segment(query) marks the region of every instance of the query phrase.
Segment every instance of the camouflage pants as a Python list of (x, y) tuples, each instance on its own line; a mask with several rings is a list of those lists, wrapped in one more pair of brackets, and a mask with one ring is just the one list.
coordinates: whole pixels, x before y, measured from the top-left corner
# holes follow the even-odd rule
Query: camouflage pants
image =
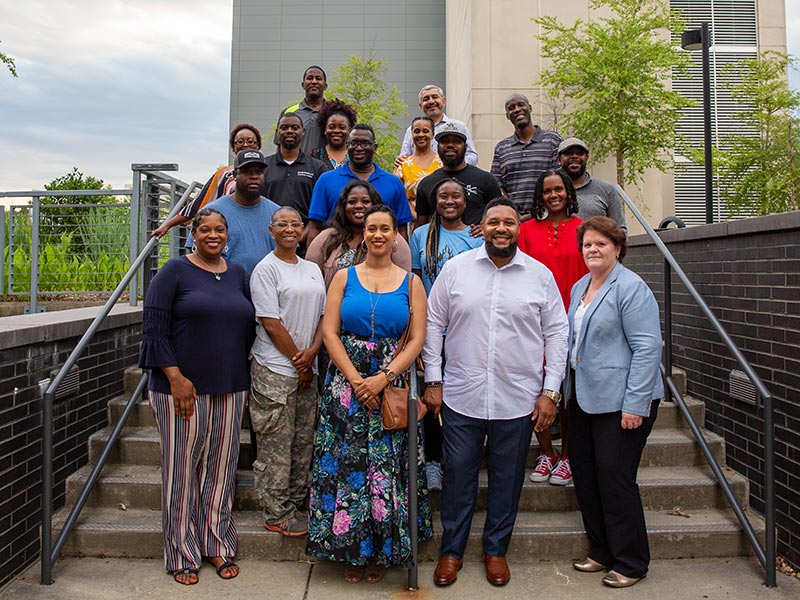
[(256, 497), (262, 507), (264, 520), (274, 525), (294, 516), (301, 506), (307, 494), (310, 466), (313, 452), (314, 428), (318, 406), (317, 387), (314, 379), (307, 389), (302, 391), (298, 387), (298, 379), (280, 375), (260, 365), (253, 359), (251, 365), (250, 419), (257, 441), (257, 457), (253, 465)]

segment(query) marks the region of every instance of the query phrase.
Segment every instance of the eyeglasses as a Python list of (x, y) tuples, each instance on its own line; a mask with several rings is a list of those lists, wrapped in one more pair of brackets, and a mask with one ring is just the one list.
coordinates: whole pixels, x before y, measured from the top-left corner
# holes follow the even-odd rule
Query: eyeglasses
[(234, 140), (234, 144), (238, 145), (242, 145), (257, 146), (257, 140), (254, 138), (237, 138)]
[(276, 229), (281, 229), (281, 230), (289, 228), (296, 229), (302, 229), (304, 226), (302, 222), (291, 222), (279, 221), (272, 224)]
[(372, 147), (376, 144), (371, 141), (361, 141), (357, 140), (353, 141), (347, 142), (347, 148), (352, 148), (354, 149), (359, 147), (367, 149)]

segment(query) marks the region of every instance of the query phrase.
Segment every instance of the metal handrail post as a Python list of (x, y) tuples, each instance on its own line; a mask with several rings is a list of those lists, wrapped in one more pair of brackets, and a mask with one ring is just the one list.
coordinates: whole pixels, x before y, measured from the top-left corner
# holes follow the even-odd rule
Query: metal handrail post
[(39, 264), (40, 222), (40, 215), (41, 205), (39, 196), (33, 196), (32, 200), (31, 235), (31, 259), (30, 282), (30, 313), (34, 314), (38, 313)]
[[(134, 170), (130, 206), (129, 241), (129, 261), (132, 265), (136, 258), (138, 246), (139, 210), (140, 204), (140, 188), (141, 172)], [(130, 281), (129, 294), (129, 304), (135, 307), (138, 303), (138, 290), (136, 273), (134, 273)]]
[(768, 394), (762, 397), (762, 402), (764, 417), (765, 478), (765, 546), (766, 562), (765, 566), (766, 576), (765, 586), (770, 587), (776, 587), (776, 558), (777, 550), (775, 504), (775, 474), (774, 421), (774, 409), (772, 396)]
[[(664, 359), (666, 372), (671, 378), (672, 374), (673, 355), (672, 350), (672, 301), (671, 278), (671, 271), (669, 263), (665, 259), (664, 264), (664, 328), (665, 346)], [(668, 386), (665, 389), (665, 400), (670, 401), (673, 399)]]
[(410, 367), (409, 383), (408, 424), (409, 488), (409, 526), (412, 557), (412, 566), (408, 570), (408, 576), (407, 589), (414, 591), (418, 589), (418, 458), (418, 447), (417, 443), (418, 431), (417, 397), (419, 389), (416, 368), (416, 360)]
[(41, 565), (41, 585), (50, 585), (52, 581), (52, 569), (53, 563), (50, 559), (50, 549), (52, 545), (53, 486), (53, 407), (55, 392), (55, 388), (45, 392), (43, 399), (42, 448), (42, 514), (41, 549), (40, 553)]

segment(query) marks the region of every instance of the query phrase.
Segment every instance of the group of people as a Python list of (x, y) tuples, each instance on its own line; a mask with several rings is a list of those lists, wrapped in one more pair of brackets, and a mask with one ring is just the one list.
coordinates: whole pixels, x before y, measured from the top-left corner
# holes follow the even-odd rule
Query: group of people
[[(411, 122), (393, 175), (374, 164), (375, 134), (345, 103), (323, 98), (327, 84), (324, 70), (312, 65), (303, 75), (304, 100), (282, 111), (277, 123), (274, 156), (261, 154), (261, 135), (253, 125), (236, 125), (231, 135), (234, 165), (218, 170), (189, 208), (152, 233), (160, 237), (173, 225), (191, 222), (190, 253), (167, 262), (151, 282), (145, 301), (140, 366), (152, 370), (148, 391), (160, 434), (165, 567), (179, 584), (195, 585), (203, 559), (224, 579), (236, 577), (237, 530), (232, 516), (242, 416), (247, 406), (258, 447), (252, 469), (265, 529), (289, 537), (305, 536), (308, 555), (343, 563), (347, 582), (380, 582), (388, 566), (412, 566), (411, 529), (424, 541), (433, 535), (429, 490), (441, 490), (442, 543), (433, 583), (443, 587), (456, 581), (471, 528), (482, 461), (487, 462), (489, 489), (483, 544), (486, 578), (493, 585), (505, 585), (511, 578), (506, 556), (516, 517), (533, 433), (541, 452), (528, 479), (558, 485), (574, 484), (590, 546), (589, 556), (573, 565), (580, 572), (606, 572), (601, 582), (612, 587), (630, 587), (647, 574), (650, 550), (635, 474), (663, 392), (659, 371), (661, 337), (657, 303), (644, 281), (622, 265), (627, 246), (624, 213), (612, 186), (587, 174), (588, 146), (532, 124), (530, 103), (520, 93), (509, 96), (504, 107), (515, 133), (496, 144), (491, 173), (477, 168), (477, 153), (466, 125), (443, 114), (446, 100), (439, 86), (424, 86), (418, 100), (424, 115)], [(421, 360), (424, 370), (423, 400), (429, 411), (416, 439), (382, 426), (381, 405), (386, 388), (397, 384)], [(409, 444), (418, 444), (418, 518), (409, 522)], [(558, 417), (562, 446), (556, 454), (550, 431)]]

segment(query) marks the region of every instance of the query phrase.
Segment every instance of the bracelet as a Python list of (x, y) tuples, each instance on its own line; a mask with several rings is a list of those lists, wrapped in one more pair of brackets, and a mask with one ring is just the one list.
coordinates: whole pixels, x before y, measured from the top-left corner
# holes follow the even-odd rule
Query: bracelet
[(441, 388), (443, 384), (442, 381), (437, 381), (435, 382), (427, 382), (426, 381), (425, 386), (431, 388)]

